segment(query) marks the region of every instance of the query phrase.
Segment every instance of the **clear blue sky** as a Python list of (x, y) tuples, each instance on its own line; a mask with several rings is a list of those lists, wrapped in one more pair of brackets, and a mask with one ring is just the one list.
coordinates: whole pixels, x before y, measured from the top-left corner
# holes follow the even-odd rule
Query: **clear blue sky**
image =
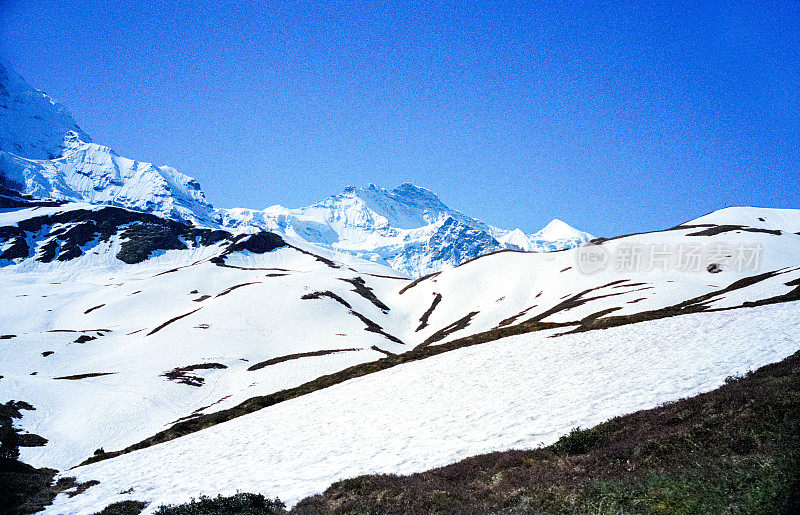
[(173, 166), (197, 178), (215, 206), (262, 208), (272, 204), (307, 205), (353, 184), (393, 187), (406, 180), (436, 191), (447, 204), (498, 226), (535, 231), (554, 217), (598, 235), (662, 228), (731, 204), (800, 208), (800, 1), (654, 2), (525, 2), (410, 2), (132, 1), (0, 0), (1, 53), (29, 82), (66, 104), (87, 133), (127, 157)]

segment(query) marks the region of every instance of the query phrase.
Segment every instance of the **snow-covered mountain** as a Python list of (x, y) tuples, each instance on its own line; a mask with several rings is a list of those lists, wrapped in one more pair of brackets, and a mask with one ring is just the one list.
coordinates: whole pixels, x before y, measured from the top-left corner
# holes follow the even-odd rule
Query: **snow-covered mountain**
[(205, 225), (214, 225), (216, 221), (212, 206), (206, 199), (197, 181), (172, 168), (123, 158), (107, 147), (92, 143), (65, 108), (43, 93), (30, 86), (8, 66), (0, 62), (0, 184), (39, 197), (112, 205), (133, 209), (176, 220)]
[(307, 207), (296, 209), (274, 206), (261, 211), (246, 209), (220, 210), (222, 226), (240, 229), (255, 227), (290, 235), (321, 246), (387, 265), (412, 277), (417, 277), (454, 267), (479, 256), (500, 250), (509, 249), (543, 252), (575, 247), (591, 240), (592, 235), (576, 230), (560, 220), (554, 220), (538, 233), (526, 234), (518, 229), (512, 231), (496, 228), (448, 207), (432, 191), (405, 182), (391, 191), (371, 184), (366, 188), (347, 187), (344, 192)]
[(0, 60), (0, 152), (8, 152), (27, 159), (46, 160), (60, 157), (64, 152), (64, 136), (69, 132), (73, 132), (81, 141), (91, 142), (90, 138), (80, 129), (72, 116), (61, 104), (27, 84), (23, 78)]
[(93, 143), (62, 106), (29, 85), (8, 67), (0, 64), (0, 184), (38, 197), (117, 206), (140, 211), (175, 220), (213, 228), (225, 227), (245, 232), (267, 229), (357, 257), (387, 265), (414, 278), (452, 267), (484, 254), (504, 249), (539, 251), (561, 250), (585, 243), (592, 237), (556, 219), (536, 234), (526, 234), (519, 229), (511, 231), (493, 227), (444, 205), (434, 193), (407, 183), (389, 191), (375, 186), (351, 188), (311, 206), (295, 209), (273, 206), (262, 211), (247, 209), (214, 209), (206, 199), (197, 181), (169, 166), (158, 166), (121, 157), (110, 148)]
[(216, 221), (212, 206), (206, 199), (197, 181), (167, 166), (157, 166), (128, 159), (121, 157), (108, 147), (82, 141), (77, 132), (69, 131), (64, 138), (62, 157), (50, 160), (37, 160), (25, 159), (7, 152), (0, 153), (0, 173), (12, 184), (22, 184), (25, 193), (40, 197), (118, 206), (137, 210), (166, 218), (208, 226), (214, 226)]

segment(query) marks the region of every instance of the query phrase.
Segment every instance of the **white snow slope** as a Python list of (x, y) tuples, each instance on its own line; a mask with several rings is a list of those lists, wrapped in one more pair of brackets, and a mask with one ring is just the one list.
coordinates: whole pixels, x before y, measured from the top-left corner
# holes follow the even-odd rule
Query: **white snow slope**
[[(135, 443), (194, 413), (207, 414), (383, 355), (445, 344), (453, 350), (334, 386), (159, 445), (65, 472), (101, 482), (76, 497), (58, 496), (52, 513), (90, 513), (124, 497), (152, 501), (151, 510), (161, 503), (187, 501), (191, 496), (251, 490), (292, 501), (321, 490), (336, 479), (366, 472), (409, 472), (447, 463), (478, 452), (549, 443), (575, 425), (588, 426), (610, 417), (716, 387), (725, 376), (781, 359), (798, 349), (797, 302), (755, 307), (758, 303), (796, 300), (800, 274), (800, 211), (732, 207), (670, 230), (622, 237), (591, 246), (548, 253), (498, 252), (417, 281), (393, 277), (390, 269), (286, 237), (291, 245), (258, 255), (245, 251), (229, 255), (223, 267), (210, 259), (224, 251), (222, 244), (161, 251), (138, 265), (125, 265), (113, 257), (120, 245), (119, 235), (88, 247), (81, 256), (64, 262), (39, 262), (40, 250), (0, 265), (0, 285), (4, 309), (0, 322), (0, 346), (0, 399), (24, 400), (36, 406), (18, 425), (50, 440), (45, 447), (23, 449), (24, 461), (63, 469), (78, 464), (100, 446), (111, 452)], [(592, 329), (594, 323), (613, 325), (614, 316), (663, 313), (669, 306), (678, 317), (548, 338), (577, 328)], [(81, 207), (71, 205), (0, 211), (0, 227), (13, 228), (30, 217)], [(637, 248), (644, 257), (654, 248), (673, 257), (657, 267), (627, 265), (620, 258)], [(184, 375), (205, 379), (199, 387), (164, 378), (163, 373), (203, 363), (208, 367), (184, 371)], [(609, 258), (606, 269), (586, 271), (582, 255), (600, 251)], [(462, 338), (488, 331), (481, 345), (459, 349)], [(680, 257), (699, 247), (697, 267), (681, 266)], [(756, 261), (736, 264), (741, 250), (760, 249)], [(249, 370), (256, 363), (300, 353), (307, 355)], [(548, 323), (555, 325), (543, 332), (514, 335)], [(66, 379), (57, 377), (99, 373), (110, 375)], [(384, 331), (374, 332), (359, 314)], [(375, 298), (356, 286), (361, 280)], [(96, 339), (76, 343), (82, 334)]]
[(62, 494), (46, 513), (90, 513), (114, 502), (130, 499), (151, 501), (148, 513), (162, 503), (180, 503), (203, 494), (233, 494), (238, 490), (277, 496), (291, 504), (308, 495), (323, 491), (333, 481), (368, 473), (411, 473), (441, 466), (478, 453), (549, 444), (575, 426), (591, 426), (608, 418), (716, 388), (728, 377), (781, 359), (800, 349), (800, 303), (788, 304), (710, 314), (692, 315), (552, 339), (545, 332), (523, 335), (444, 354), (361, 378), (268, 408), (186, 437), (71, 471), (80, 481), (97, 480), (101, 483), (72, 498)]
[[(222, 267), (209, 260), (223, 251), (223, 244), (162, 251), (140, 264), (128, 265), (114, 258), (124, 237), (114, 236), (107, 241), (91, 242), (79, 259), (41, 263), (33, 257), (0, 267), (3, 312), (0, 316), (0, 336), (14, 336), (0, 341), (0, 399), (28, 399), (38, 410), (28, 413), (23, 427), (50, 440), (46, 447), (23, 449), (25, 462), (62, 469), (76, 465), (99, 448), (122, 448), (164, 429), (183, 416), (231, 407), (251, 397), (271, 393), (362, 362), (380, 359), (385, 352), (402, 352), (406, 346), (379, 333), (366, 331), (367, 325), (353, 311), (379, 325), (388, 325), (389, 312), (358, 293), (350, 280), (361, 276), (367, 286), (386, 291), (406, 281), (387, 268), (362, 262), (357, 275), (348, 260), (322, 261), (316, 257), (337, 257), (322, 249), (307, 249), (302, 242), (260, 255), (246, 251), (230, 255)], [(0, 213), (0, 226), (33, 215), (99, 207), (79, 204), (60, 207), (44, 207)], [(163, 375), (175, 369), (213, 363), (213, 367), (185, 371), (185, 376), (202, 378), (203, 384), (195, 387)], [(268, 360), (306, 352), (321, 353), (250, 370), (251, 366)], [(351, 307), (347, 307), (328, 298), (306, 300), (302, 297), (317, 291), (332, 291)], [(90, 378), (58, 379), (83, 374), (109, 374)], [(30, 255), (41, 256), (41, 246)]]

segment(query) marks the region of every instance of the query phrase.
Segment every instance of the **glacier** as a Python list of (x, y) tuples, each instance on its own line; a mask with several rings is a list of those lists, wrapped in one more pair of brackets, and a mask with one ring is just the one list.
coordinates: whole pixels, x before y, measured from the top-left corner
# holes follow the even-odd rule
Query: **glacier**
[(307, 207), (296, 209), (274, 206), (261, 211), (246, 209), (220, 210), (222, 226), (242, 230), (251, 227), (287, 234), (327, 248), (386, 265), (411, 277), (418, 277), (454, 267), (476, 257), (501, 250), (552, 251), (576, 247), (593, 239), (591, 235), (577, 230), (558, 220), (554, 220), (543, 230), (533, 234), (526, 234), (518, 229), (512, 231), (497, 228), (448, 207), (432, 191), (405, 182), (395, 189), (389, 190), (371, 184), (365, 188), (347, 187), (344, 192)]

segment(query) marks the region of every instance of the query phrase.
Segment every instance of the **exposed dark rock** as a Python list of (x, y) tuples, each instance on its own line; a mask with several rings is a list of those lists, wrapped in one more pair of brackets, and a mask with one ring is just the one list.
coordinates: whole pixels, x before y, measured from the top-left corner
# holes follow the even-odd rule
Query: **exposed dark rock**
[(52, 262), (55, 259), (59, 245), (57, 239), (53, 238), (45, 243), (40, 247), (39, 252), (36, 258), (38, 261), (46, 263)]
[(420, 325), (416, 328), (415, 333), (423, 329), (428, 326), (428, 320), (430, 316), (441, 301), (443, 296), (439, 293), (435, 293), (434, 298), (431, 305), (423, 314), (419, 319)]
[(342, 298), (336, 294), (330, 291), (316, 291), (304, 295), (300, 298), (303, 300), (313, 300), (320, 299), (323, 297), (328, 297), (338, 302), (350, 310), (352, 307), (349, 303)]
[(247, 371), (255, 371), (266, 367), (272, 365), (292, 360), (309, 357), (313, 357), (327, 355), (337, 353), (358, 351), (363, 350), (358, 348), (349, 348), (343, 349), (324, 350), (305, 352), (282, 356), (273, 358), (260, 362), (248, 367)]
[(221, 254), (209, 260), (217, 265), (224, 265), (228, 256), (236, 252), (247, 251), (257, 254), (263, 254), (288, 245), (278, 234), (264, 231), (254, 234), (247, 234), (232, 236), (230, 244), (227, 247)]
[(191, 386), (199, 387), (203, 385), (205, 380), (204, 378), (190, 373), (196, 370), (223, 369), (228, 369), (226, 365), (218, 363), (202, 363), (204, 364), (199, 364), (176, 368), (163, 374), (162, 377), (166, 377), (167, 379)]
[(504, 327), (510, 325), (517, 320), (528, 313), (531, 310), (538, 306), (537, 305), (533, 305), (516, 314), (501, 321), (498, 325), (498, 327)]
[(88, 314), (100, 308), (105, 306), (105, 304), (100, 304), (102, 305), (95, 306), (86, 310), (84, 313), (84, 314)]
[(183, 314), (173, 318), (165, 322), (154, 329), (147, 334), (147, 336), (154, 334), (162, 329), (167, 326), (175, 322), (176, 321), (188, 316), (200, 310), (203, 307), (200, 307), (188, 313)]
[(257, 281), (253, 282), (244, 283), (232, 286), (224, 290), (215, 296), (217, 297), (221, 297), (228, 294), (233, 291), (239, 288), (250, 285), (256, 284), (260, 284), (260, 282)]
[(467, 327), (474, 316), (480, 312), (475, 311), (468, 314), (460, 319), (437, 331), (425, 340), (422, 345), (426, 346), (441, 340), (453, 333)]
[(367, 286), (362, 276), (350, 279), (339, 279), (354, 286), (354, 292), (368, 300), (378, 308), (386, 313), (391, 309), (375, 295), (373, 289)]
[(393, 342), (403, 345), (405, 344), (402, 340), (384, 331), (382, 327), (362, 314), (351, 309), (350, 313), (360, 319), (366, 325), (365, 330), (369, 332), (373, 332), (381, 335)]
[(387, 356), (396, 356), (396, 354), (386, 350), (380, 348), (375, 345), (374, 345), (369, 348), (372, 350), (382, 353)]
[(73, 375), (52, 378), (58, 380), (79, 380), (81, 379), (97, 377), (116, 374), (112, 372), (113, 373), (89, 373)]
[(26, 232), (18, 227), (14, 226), (4, 226), (0, 228), (0, 242), (11, 242), (10, 246), (0, 254), (0, 259), (6, 259), (10, 260), (20, 258), (24, 258), (29, 257), (30, 249), (26, 240)]
[[(128, 264), (139, 263), (147, 259), (155, 252), (162, 250), (183, 250), (193, 245), (208, 246), (225, 240), (229, 240), (229, 246), (213, 261), (224, 263), (224, 259), (232, 253), (246, 250), (255, 253), (263, 253), (285, 245), (281, 237), (267, 231), (250, 235), (232, 235), (229, 231), (199, 228), (146, 213), (131, 211), (117, 207), (108, 206), (97, 209), (77, 209), (24, 219), (15, 226), (0, 227), (0, 244), (12, 242), (0, 255), (0, 259), (14, 259), (31, 257), (26, 237), (44, 232), (45, 243), (41, 245), (35, 259), (42, 262), (67, 261), (80, 257), (92, 242), (104, 242), (118, 234), (123, 240), (116, 258)], [(44, 203), (18, 199), (13, 202), (16, 207), (39, 205), (60, 205), (60, 203)], [(0, 204), (9, 197), (0, 196)]]
[(766, 229), (749, 227), (738, 225), (716, 225), (697, 232), (687, 233), (687, 236), (714, 236), (728, 232), (732, 232), (739, 231), (755, 233), (762, 233), (780, 236), (783, 233), (779, 230), (770, 230)]
[(437, 277), (442, 272), (436, 272), (419, 278), (411, 282), (402, 288), (399, 292), (400, 295), (424, 281)]

